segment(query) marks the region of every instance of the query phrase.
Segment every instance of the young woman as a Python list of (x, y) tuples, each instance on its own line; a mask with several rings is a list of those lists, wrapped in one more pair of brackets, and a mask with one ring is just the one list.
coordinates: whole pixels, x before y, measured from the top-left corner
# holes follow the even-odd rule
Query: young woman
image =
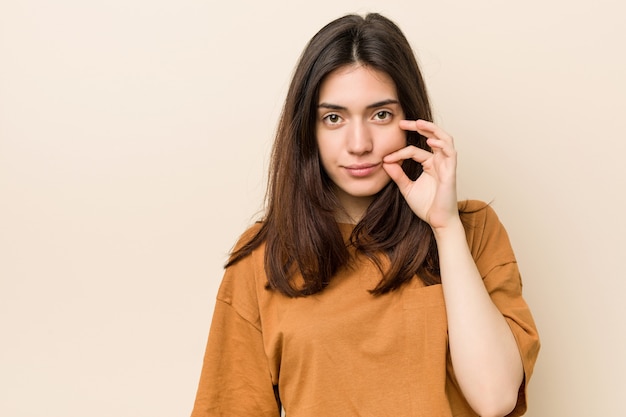
[(288, 92), (273, 150), (265, 217), (244, 234), (231, 255), (218, 295), (193, 416), (279, 416), (282, 405), (287, 417), (356, 416), (518, 416), (526, 410), (525, 390), (539, 349), (538, 336), (529, 310), (522, 297), (520, 275), (505, 231), (490, 206), (476, 201), (456, 203), (456, 154), (452, 138), (433, 123), (425, 87), (412, 50), (397, 25), (376, 13), (364, 17), (349, 15), (331, 22), (313, 37), (301, 57)]

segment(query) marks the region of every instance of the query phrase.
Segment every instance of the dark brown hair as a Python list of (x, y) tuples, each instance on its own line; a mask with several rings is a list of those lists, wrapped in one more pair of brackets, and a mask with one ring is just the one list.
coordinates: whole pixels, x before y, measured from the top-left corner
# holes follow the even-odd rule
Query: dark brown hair
[[(334, 217), (341, 208), (332, 190), (332, 183), (321, 166), (315, 133), (315, 127), (320, 87), (326, 76), (339, 68), (357, 63), (388, 74), (395, 83), (399, 101), (406, 118), (432, 120), (431, 111), (424, 83), (411, 47), (399, 28), (390, 20), (378, 14), (368, 14), (367, 16), (347, 15), (328, 24), (311, 39), (300, 58), (288, 91), (273, 147), (266, 201), (266, 213), (258, 233), (231, 255), (227, 267), (239, 261), (265, 242), (265, 267), (269, 287), (291, 297), (310, 295), (322, 291), (340, 268), (350, 263), (350, 253)], [(428, 286), (440, 282), (436, 245), (431, 228), (413, 213), (394, 183), (390, 182), (377, 195), (351, 234), (350, 244), (377, 264), (383, 274), (381, 281), (371, 292), (377, 295), (397, 289), (416, 275)], [(409, 178), (416, 179), (422, 172), (421, 164), (407, 159), (402, 166)], [(410, 130), (407, 134), (407, 143), (429, 150), (424, 137)], [(385, 256), (390, 262), (382, 262)]]

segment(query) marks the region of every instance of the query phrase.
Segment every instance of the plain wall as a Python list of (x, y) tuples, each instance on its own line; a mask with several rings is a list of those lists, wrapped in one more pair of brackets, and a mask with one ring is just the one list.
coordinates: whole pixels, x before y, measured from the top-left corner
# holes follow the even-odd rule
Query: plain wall
[(624, 217), (626, 112), (625, 6), (620, 1), (384, 1), (235, 1), (214, 3), (206, 0), (0, 1), (0, 416), (102, 417), (183, 416), (190, 414), (223, 262), (236, 237), (257, 217), (262, 205), (269, 150), (290, 74), (305, 43), (323, 24), (347, 12), (379, 11), (398, 22), (416, 50), (433, 100), (437, 122), (454, 135), (459, 153), (459, 197), (490, 200), (509, 231), (522, 271), (526, 295), (540, 330), (543, 346), (530, 387), (528, 417), (623, 416), (622, 396), (626, 390), (624, 279), (621, 264), (626, 254)]

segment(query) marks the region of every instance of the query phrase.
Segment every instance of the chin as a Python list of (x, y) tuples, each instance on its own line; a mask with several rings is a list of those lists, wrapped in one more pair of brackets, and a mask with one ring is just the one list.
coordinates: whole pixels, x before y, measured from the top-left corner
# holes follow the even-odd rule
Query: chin
[(358, 188), (350, 189), (345, 189), (344, 192), (345, 192), (353, 197), (358, 198), (371, 198), (375, 196), (383, 190), (387, 185), (389, 181), (384, 182), (384, 183), (369, 187)]

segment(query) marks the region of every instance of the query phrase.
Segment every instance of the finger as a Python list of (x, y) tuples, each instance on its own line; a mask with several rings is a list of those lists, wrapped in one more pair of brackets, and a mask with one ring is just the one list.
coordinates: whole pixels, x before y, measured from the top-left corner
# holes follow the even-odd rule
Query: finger
[(399, 163), (383, 163), (382, 167), (397, 185), (401, 193), (405, 194), (411, 186), (413, 182), (409, 179)]
[(403, 148), (385, 156), (383, 159), (383, 163), (396, 163), (406, 159), (412, 159), (420, 163), (422, 163), (434, 155), (432, 153), (425, 150), (412, 145), (408, 146)]
[(417, 123), (420, 120), (400, 120), (399, 123), (399, 127), (404, 130), (416, 131), (418, 130)]
[(448, 142), (453, 143), (453, 138), (448, 133), (432, 122), (421, 119), (416, 120), (401, 120), (399, 123), (399, 127), (405, 130), (415, 131), (428, 138), (436, 138)]
[(441, 152), (444, 156), (448, 157), (452, 157), (456, 155), (456, 151), (452, 143), (440, 139), (432, 138), (428, 138), (427, 143), (431, 148), (434, 154)]

